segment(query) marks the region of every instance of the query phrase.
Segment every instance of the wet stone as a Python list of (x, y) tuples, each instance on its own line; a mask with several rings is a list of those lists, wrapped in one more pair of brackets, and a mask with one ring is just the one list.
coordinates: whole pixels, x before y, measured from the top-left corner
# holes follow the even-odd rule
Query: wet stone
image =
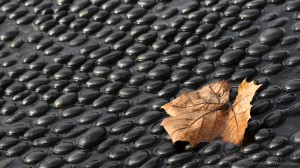
[(102, 153), (106, 151), (118, 143), (118, 140), (116, 139), (107, 139), (105, 140), (99, 144), (98, 148), (97, 149), (98, 152)]
[(105, 136), (106, 135), (106, 131), (105, 128), (101, 127), (94, 127), (83, 134), (78, 140), (78, 144), (77, 144), (79, 148), (86, 148), (97, 144), (101, 142)]
[(261, 60), (260, 58), (252, 57), (247, 57), (243, 59), (239, 62), (239, 67), (244, 68), (253, 68), (257, 66), (261, 61)]
[(269, 51), (270, 47), (267, 45), (262, 44), (258, 43), (254, 43), (256, 44), (251, 44), (253, 45), (249, 46), (247, 50), (248, 54), (255, 56), (261, 56), (267, 52)]
[(241, 150), (244, 154), (252, 154), (259, 151), (261, 148), (261, 146), (259, 144), (255, 143), (248, 145)]
[(258, 152), (253, 154), (253, 155), (250, 156), (253, 161), (261, 161), (267, 158), (269, 154), (268, 153), (267, 151), (262, 150)]
[(284, 50), (278, 50), (276, 51), (270, 52), (266, 57), (268, 60), (273, 61), (281, 61), (286, 58), (287, 58), (289, 54), (288, 51)]
[(205, 155), (208, 156), (206, 155), (211, 155), (217, 153), (220, 149), (221, 146), (220, 143), (216, 142), (213, 142), (211, 143), (206, 146), (201, 150), (201, 154)]
[(285, 146), (287, 142), (287, 139), (284, 137), (276, 137), (270, 141), (267, 145), (267, 148), (271, 149), (274, 150), (272, 149), (277, 149)]
[(107, 157), (110, 159), (114, 160), (118, 160), (126, 158), (130, 153), (131, 153), (129, 149), (122, 147), (114, 147), (114, 148), (109, 151), (111, 152), (109, 152)]
[(125, 132), (126, 131), (127, 131), (134, 126), (134, 122), (129, 120), (125, 121), (120, 121), (111, 128), (110, 132), (113, 134), (120, 134)]
[(57, 99), (54, 102), (54, 107), (58, 108), (65, 107), (66, 107), (73, 104), (77, 101), (77, 93), (71, 92), (72, 93), (68, 93), (61, 96)]
[(51, 106), (47, 103), (42, 101), (40, 101), (38, 102), (29, 109), (27, 115), (31, 117), (35, 117), (40, 116), (48, 112), (48, 111), (50, 107)]
[(275, 151), (275, 156), (282, 157), (284, 157), (291, 153), (293, 151), (293, 147), (291, 146), (286, 146), (282, 148)]
[(148, 72), (148, 77), (152, 79), (157, 79), (162, 78), (168, 76), (168, 75), (170, 71), (170, 67), (166, 65), (160, 65), (162, 64), (158, 65)]
[(172, 165), (172, 164), (183, 163), (187, 162), (193, 158), (194, 156), (192, 152), (184, 152), (186, 153), (182, 153), (171, 156), (173, 157), (168, 158), (167, 162)]
[(1, 110), (1, 114), (8, 115), (12, 114), (19, 109), (18, 108), (18, 107), (16, 103), (10, 102), (8, 102), (2, 106)]
[(257, 73), (257, 70), (253, 68), (254, 69), (250, 68), (246, 68), (248, 69), (241, 69), (235, 72), (231, 77), (232, 80), (235, 81), (240, 81), (247, 77), (251, 78), (252, 77)]
[(256, 166), (253, 161), (250, 160), (252, 159), (243, 159), (241, 160), (240, 160), (234, 163), (231, 167), (232, 168), (243, 168), (241, 167), (246, 168), (255, 168)]
[(152, 135), (148, 134), (146, 135), (145, 135), (140, 138), (136, 141), (134, 143), (134, 147), (136, 147), (138, 149), (144, 149), (149, 147), (153, 145), (158, 141), (157, 136)]
[(293, 36), (284, 37), (281, 42), (280, 45), (285, 46), (290, 45), (297, 42), (299, 38), (297, 35), (291, 35)]
[(280, 63), (272, 63), (274, 64), (265, 65), (267, 66), (263, 67), (262, 72), (263, 74), (268, 75), (274, 75), (282, 71), (283, 69), (283, 65)]
[(38, 168), (46, 168), (59, 167), (63, 165), (64, 163), (63, 158), (59, 157), (49, 157), (51, 158), (47, 158), (42, 162), (40, 163)]
[(71, 153), (71, 154), (67, 156), (67, 162), (72, 164), (81, 162), (87, 159), (89, 156), (88, 152), (84, 150), (78, 150)]
[(273, 112), (265, 117), (263, 123), (264, 126), (269, 127), (273, 127), (277, 125), (284, 120), (284, 116), (282, 112), (280, 111), (277, 111)]
[(39, 162), (43, 160), (47, 155), (43, 150), (34, 150), (36, 151), (31, 151), (26, 154), (23, 159), (23, 162), (29, 164), (34, 164)]
[(262, 33), (259, 38), (260, 42), (267, 44), (269, 44), (278, 43), (283, 35), (283, 31), (281, 29), (277, 28), (271, 28), (269, 29), (268, 29), (263, 32)]
[(58, 117), (55, 115), (51, 114), (48, 114), (44, 115), (38, 118), (37, 119), (35, 123), (37, 125), (42, 126), (46, 126), (52, 124), (56, 121), (57, 121)]
[(134, 153), (128, 158), (126, 162), (128, 166), (140, 166), (147, 161), (150, 156), (149, 152), (147, 151), (142, 151), (144, 150), (140, 151)]
[(298, 145), (300, 144), (300, 131), (299, 131), (295, 133), (290, 137), (290, 140), (294, 143)]
[(286, 89), (284, 90), (288, 92), (292, 92), (299, 91), (300, 89), (300, 80), (298, 79), (291, 79), (293, 80), (288, 80), (285, 84), (284, 82), (283, 88)]
[(153, 123), (155, 121), (156, 121), (162, 117), (162, 113), (158, 111), (149, 111), (147, 112), (146, 112), (138, 118), (137, 124), (138, 123), (140, 125), (147, 125)]
[(231, 65), (236, 63), (240, 60), (241, 60), (245, 53), (243, 50), (237, 49), (238, 50), (234, 50), (224, 53), (220, 58), (220, 64), (225, 65)]
[(134, 128), (126, 133), (121, 137), (121, 142), (125, 142), (127, 143), (132, 142), (134, 141), (142, 135), (144, 131), (142, 128), (138, 127), (139, 128)]
[(300, 160), (300, 150), (298, 150), (300, 149), (296, 150), (291, 154), (289, 158), (291, 158), (289, 159), (295, 162), (299, 162)]

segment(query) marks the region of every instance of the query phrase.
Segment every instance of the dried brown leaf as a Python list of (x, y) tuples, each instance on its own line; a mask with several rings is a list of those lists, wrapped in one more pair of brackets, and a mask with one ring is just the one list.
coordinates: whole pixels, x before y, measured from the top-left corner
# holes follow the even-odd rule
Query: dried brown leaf
[(201, 142), (211, 141), (219, 136), (223, 137), (225, 142), (231, 142), (238, 144), (242, 142), (247, 124), (250, 117), (251, 101), (256, 91), (261, 85), (256, 85), (252, 82), (248, 84), (245, 79), (240, 85), (238, 89), (238, 95), (233, 105), (228, 109), (229, 94), (230, 86), (226, 81), (220, 81), (208, 85), (199, 90), (195, 91), (189, 93), (185, 92), (180, 96), (169, 103), (162, 106), (171, 117), (164, 119), (161, 124), (169, 134), (173, 142), (180, 141), (187, 141), (193, 146), (195, 146)]
[(250, 104), (256, 91), (262, 85), (256, 85), (252, 82), (248, 83), (245, 78), (242, 83), (239, 85), (238, 90), (238, 94), (235, 100), (235, 101), (229, 110), (229, 116), (225, 126), (225, 128), (222, 134), (223, 140), (225, 142), (231, 142), (236, 144), (240, 144), (243, 141), (244, 137), (245, 129), (246, 129), (248, 125), (248, 121), (251, 117), (250, 112), (252, 105)]

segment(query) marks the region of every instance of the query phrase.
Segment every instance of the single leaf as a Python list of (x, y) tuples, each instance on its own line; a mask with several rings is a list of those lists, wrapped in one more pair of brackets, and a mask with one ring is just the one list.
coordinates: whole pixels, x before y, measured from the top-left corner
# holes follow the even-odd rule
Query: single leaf
[(188, 93), (183, 91), (182, 95), (170, 102), (162, 106), (163, 110), (164, 108), (170, 116), (176, 116), (188, 113), (193, 113), (197, 112), (197, 113), (206, 111), (217, 110), (217, 108), (221, 107), (228, 103), (229, 99), (229, 94), (230, 86), (225, 80), (213, 83), (212, 83), (206, 86), (199, 90)]
[(238, 95), (233, 105), (228, 109), (229, 94), (230, 86), (226, 81), (215, 82), (206, 86), (199, 90), (188, 93), (183, 91), (182, 95), (170, 102), (162, 106), (171, 117), (164, 119), (161, 124), (169, 134), (173, 142), (180, 141), (188, 141), (193, 147), (202, 142), (211, 141), (217, 137), (223, 137), (225, 142), (232, 142), (236, 144), (242, 142), (244, 134), (250, 115), (251, 104), (250, 103), (256, 91), (261, 85), (256, 85), (252, 82), (248, 84), (245, 79), (238, 89)]
[(233, 104), (229, 110), (229, 115), (228, 119), (226, 123), (226, 126), (222, 134), (223, 140), (225, 142), (231, 142), (236, 144), (240, 144), (243, 140), (245, 131), (248, 125), (248, 121), (251, 117), (250, 112), (252, 105), (250, 104), (256, 91), (262, 85), (256, 85), (252, 82), (248, 83), (245, 78), (242, 83), (239, 85), (238, 90), (238, 94)]
[(192, 146), (196, 146), (199, 143), (203, 141), (210, 141), (212, 140), (221, 133), (224, 123), (226, 115), (224, 111), (229, 100), (229, 95), (230, 85), (225, 81), (220, 81), (208, 85), (199, 90), (195, 91), (189, 93), (185, 92), (179, 97), (161, 107), (167, 111), (167, 113), (174, 117), (164, 119), (161, 124), (165, 129), (171, 137), (171, 138), (174, 143), (177, 141), (186, 141), (190, 142)]

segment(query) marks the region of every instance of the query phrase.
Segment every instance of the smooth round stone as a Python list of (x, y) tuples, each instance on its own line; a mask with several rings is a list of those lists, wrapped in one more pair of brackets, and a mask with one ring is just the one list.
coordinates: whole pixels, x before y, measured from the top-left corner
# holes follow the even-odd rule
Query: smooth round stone
[(158, 65), (148, 72), (148, 77), (152, 79), (158, 79), (166, 77), (169, 75), (170, 71), (171, 70), (169, 66), (161, 64)]
[(206, 61), (214, 61), (218, 60), (223, 53), (223, 51), (218, 49), (212, 49), (208, 51), (203, 54), (203, 59)]
[(205, 45), (201, 44), (197, 45), (195, 45), (185, 49), (185, 51), (186, 55), (190, 56), (194, 56), (202, 54), (205, 49)]
[(88, 128), (86, 127), (78, 127), (76, 128), (75, 128), (67, 133), (66, 133), (64, 137), (68, 139), (68, 138), (72, 138), (77, 137), (80, 135), (81, 135), (85, 132), (86, 132)]
[(70, 122), (62, 122), (58, 124), (54, 127), (52, 132), (57, 133), (59, 134), (68, 132), (69, 131), (75, 127), (74, 123)]
[(285, 83), (284, 83), (283, 87), (285, 91), (290, 92), (295, 92), (300, 90), (300, 79), (291, 79), (293, 80), (289, 80)]
[(147, 125), (153, 123), (153, 122), (158, 120), (162, 117), (162, 113), (158, 111), (149, 111), (147, 112), (146, 112), (138, 118), (137, 124), (138, 123), (140, 125)]
[(213, 73), (214, 77), (219, 78), (223, 78), (228, 77), (234, 73), (234, 69), (232, 68), (227, 68), (226, 67), (218, 69)]
[(221, 156), (219, 155), (212, 155), (214, 156), (210, 156), (205, 159), (204, 159), (203, 163), (208, 165), (212, 165), (217, 163), (221, 158)]
[(131, 87), (127, 87), (129, 88), (123, 88), (119, 91), (119, 95), (120, 97), (129, 98), (134, 96), (138, 94), (139, 90), (137, 88)]
[(9, 129), (7, 132), (8, 135), (13, 136), (19, 135), (19, 136), (24, 134), (29, 128), (26, 124), (17, 124), (19, 125), (15, 125), (10, 128)]
[(18, 111), (14, 114), (9, 117), (5, 120), (5, 123), (10, 124), (14, 123), (26, 117), (26, 113), (25, 110), (20, 110)]
[(92, 128), (83, 134), (78, 140), (77, 144), (79, 148), (87, 148), (97, 144), (101, 142), (105, 136), (106, 134), (106, 129), (102, 127), (95, 127), (93, 128)]
[(31, 151), (26, 154), (23, 159), (23, 162), (27, 164), (34, 164), (39, 162), (43, 160), (47, 155), (47, 153), (46, 153), (42, 150), (34, 150), (36, 151)]
[(291, 36), (290, 36), (282, 38), (282, 40), (280, 44), (280, 45), (285, 46), (290, 45), (297, 42), (299, 38), (297, 35), (293, 35)]
[(114, 147), (114, 148), (109, 151), (111, 152), (109, 152), (107, 157), (113, 160), (118, 160), (126, 158), (131, 153), (129, 149), (122, 147)]
[(268, 87), (264, 89), (260, 92), (259, 96), (263, 98), (270, 98), (275, 96), (279, 94), (281, 91), (280, 87), (274, 86), (268, 86)]
[(268, 100), (263, 100), (261, 101), (260, 101), (254, 104), (253, 105), (251, 109), (251, 114), (253, 115), (257, 115), (265, 113), (270, 109), (273, 105), (272, 101)]
[(267, 151), (262, 150), (258, 152), (251, 155), (251, 159), (254, 161), (261, 161), (267, 158), (269, 154), (268, 153)]
[(288, 51), (284, 50), (278, 50), (276, 51), (270, 52), (266, 57), (268, 60), (273, 61), (281, 61), (286, 58), (287, 58), (289, 54)]
[(254, 162), (250, 159), (244, 159), (240, 160), (234, 163), (233, 164), (231, 167), (232, 168), (255, 168), (256, 166)]
[(146, 108), (144, 105), (136, 105), (131, 107), (124, 113), (125, 117), (132, 117), (137, 116), (145, 112)]
[(50, 105), (48, 103), (41, 101), (39, 102), (34, 105), (29, 109), (27, 114), (29, 115), (27, 116), (34, 117), (40, 116), (48, 112), (50, 108)]
[(117, 82), (108, 83), (108, 84), (103, 87), (103, 92), (106, 93), (111, 94), (109, 93), (114, 93), (121, 89), (122, 85), (123, 86), (122, 82), (117, 81)]
[(243, 20), (254, 20), (260, 15), (260, 11), (257, 9), (244, 9), (239, 15), (239, 17)]
[(259, 130), (257, 133), (256, 133), (254, 137), (255, 141), (260, 142), (266, 141), (266, 140), (270, 139), (273, 133), (272, 130), (264, 129)]
[(292, 102), (297, 98), (295, 94), (285, 94), (283, 95), (278, 98), (276, 103), (281, 105), (288, 104)]
[(63, 110), (62, 113), (62, 117), (69, 118), (71, 118), (79, 115), (84, 112), (85, 109), (83, 107), (77, 106), (73, 106), (75, 107), (71, 107)]
[(119, 102), (113, 103), (113, 104), (108, 107), (107, 106), (107, 111), (111, 113), (117, 113), (123, 111), (129, 107), (130, 105), (131, 104), (127, 101), (121, 101)]
[(45, 127), (41, 126), (37, 126), (35, 127), (30, 129), (24, 133), (23, 138), (23, 139), (32, 140), (30, 139), (35, 139), (42, 136), (48, 132), (48, 129)]
[(244, 154), (252, 154), (259, 151), (261, 148), (261, 146), (259, 144), (255, 143), (248, 145), (241, 150)]
[(268, 29), (262, 32), (262, 33), (259, 38), (260, 42), (266, 44), (271, 44), (280, 42), (281, 38), (283, 35), (283, 30), (282, 30), (278, 28), (272, 28)]
[(225, 144), (223, 148), (224, 153), (229, 154), (236, 152), (239, 150), (239, 147), (236, 145), (232, 143), (225, 143)]
[(78, 123), (83, 124), (88, 124), (93, 122), (99, 118), (100, 116), (100, 114), (96, 112), (88, 112), (90, 113), (86, 113), (81, 116), (78, 120)]
[(227, 47), (232, 43), (233, 39), (232, 37), (222, 37), (224, 38), (220, 38), (220, 39), (215, 41), (213, 44), (214, 48), (216, 48), (223, 49)]
[(298, 149), (296, 150), (291, 154), (289, 158), (291, 158), (289, 159), (295, 162), (299, 162), (300, 160), (300, 150)]
[(111, 128), (110, 132), (113, 134), (119, 134), (124, 133), (130, 129), (134, 126), (134, 122), (129, 120), (125, 121), (120, 121)]
[(150, 156), (149, 152), (147, 151), (141, 150), (143, 151), (138, 151), (134, 153), (126, 160), (126, 164), (129, 166), (140, 166), (147, 161)]
[(257, 66), (261, 61), (261, 59), (256, 57), (247, 57), (243, 59), (239, 62), (239, 67), (244, 68), (253, 68)]
[(136, 141), (134, 143), (134, 147), (136, 147), (138, 149), (145, 149), (155, 144), (158, 140), (157, 136), (152, 135), (148, 134), (149, 135), (145, 135), (140, 138)]
[(170, 97), (175, 95), (178, 89), (178, 84), (169, 84), (171, 85), (167, 85), (157, 93), (157, 96), (162, 98), (165, 97)]
[(61, 96), (59, 98), (55, 100), (53, 104), (55, 106), (53, 107), (59, 108), (68, 106), (73, 104), (77, 102), (77, 97), (78, 97), (77, 93), (71, 92), (72, 93), (68, 93)]
[(286, 146), (282, 148), (275, 151), (275, 156), (282, 157), (284, 157), (291, 153), (293, 151), (293, 147), (291, 146)]
[(270, 141), (267, 145), (267, 148), (272, 150), (280, 148), (285, 146), (287, 142), (287, 139), (284, 137), (276, 137)]
[(163, 87), (164, 83), (163, 81), (158, 80), (154, 80), (152, 81), (148, 81), (148, 82), (145, 86), (145, 90), (149, 92), (153, 92), (157, 91)]
[(112, 124), (116, 122), (119, 118), (119, 116), (115, 114), (107, 114), (105, 115), (98, 120), (95, 125), (98, 126), (103, 126)]
[(134, 128), (126, 133), (121, 137), (121, 141), (124, 142), (128, 143), (131, 142), (132, 142), (139, 138), (144, 132), (144, 130), (142, 128), (138, 127), (139, 128)]
[(261, 56), (270, 50), (270, 47), (268, 45), (257, 43), (255, 43), (248, 47), (247, 51), (249, 55), (257, 56)]
[(102, 153), (106, 151), (118, 143), (118, 140), (115, 138), (111, 139), (108, 139), (100, 143), (97, 149), (98, 152)]
[(106, 105), (109, 105), (110, 103), (114, 98), (114, 96), (107, 94), (103, 94), (103, 95), (96, 99), (93, 103), (93, 107), (96, 108), (102, 107)]
[(88, 152), (84, 150), (78, 150), (73, 152), (68, 156), (67, 157), (67, 162), (72, 164), (81, 162), (87, 159), (89, 156)]
[(300, 58), (296, 57), (289, 57), (291, 58), (287, 59), (286, 64), (287, 66), (292, 67), (296, 66), (300, 64)]
[(198, 86), (205, 81), (205, 78), (201, 76), (194, 76), (196, 77), (192, 77), (185, 81), (184, 84), (184, 85), (189, 87), (190, 86)]
[(197, 62), (197, 59), (190, 57), (186, 57), (188, 58), (184, 58), (179, 61), (177, 65), (179, 67), (177, 68), (188, 69), (192, 69)]
[(216, 142), (213, 142), (211, 143), (206, 146), (201, 150), (201, 154), (206, 155), (206, 156), (211, 155), (217, 153), (220, 149), (221, 146), (220, 143)]
[(61, 142), (59, 143), (52, 148), (52, 152), (55, 154), (62, 155), (67, 154), (74, 150), (75, 149), (75, 145), (73, 143), (69, 142)]
[(84, 90), (80, 92), (79, 91), (78, 98), (78, 102), (81, 103), (89, 103), (93, 101), (100, 96), (100, 92), (98, 90), (94, 90), (88, 89), (89, 90)]
[(38, 168), (48, 168), (61, 167), (64, 163), (64, 162), (63, 158), (59, 157), (49, 157), (51, 158), (46, 158), (44, 161), (39, 164)]
[(223, 167), (228, 166), (229, 166), (234, 162), (235, 162), (240, 158), (238, 156), (230, 155), (228, 156), (226, 156), (219, 161), (218, 164), (218, 165)]
[(6, 105), (5, 103), (1, 109), (1, 114), (8, 115), (12, 114), (18, 110), (18, 107), (16, 103), (11, 102), (7, 102)]
[(15, 156), (19, 156), (26, 152), (29, 148), (28, 144), (23, 142), (22, 142), (18, 144), (9, 148), (5, 153), (5, 155), (12, 157)]
[(187, 162), (193, 158), (194, 156), (192, 152), (185, 152), (183, 153), (178, 154), (171, 156), (173, 157), (168, 158), (167, 162), (172, 165), (172, 164), (183, 163)]
[(288, 113), (288, 114), (293, 115), (295, 115), (300, 114), (300, 103), (297, 103), (293, 105), (289, 108)]
[(290, 137), (290, 140), (294, 143), (298, 145), (300, 144), (300, 131), (299, 131), (295, 133)]
[(300, 9), (300, 2), (298, 1), (290, 1), (289, 3), (288, 1), (285, 7), (285, 10), (288, 11), (296, 11)]
[(236, 63), (240, 60), (241, 60), (245, 53), (244, 50), (238, 49), (236, 50), (234, 50), (226, 52), (220, 57), (220, 64), (225, 65), (232, 65)]
[(199, 75), (204, 75), (208, 74), (214, 70), (214, 66), (213, 63), (209, 63), (206, 62), (202, 63), (201, 63), (196, 66), (194, 70), (195, 73)]
[(176, 82), (182, 82), (189, 77), (190, 73), (190, 71), (183, 69), (178, 69), (180, 70), (173, 71), (173, 72), (171, 76), (171, 81)]
[(283, 70), (283, 65), (280, 63), (274, 63), (272, 64), (266, 65), (266, 66), (262, 68), (262, 73), (266, 75), (273, 75), (277, 74)]
[(236, 81), (241, 81), (247, 77), (253, 77), (257, 72), (257, 70), (253, 68), (249, 68), (245, 69), (241, 69), (237, 71), (231, 76), (231, 80)]
[(265, 117), (263, 123), (264, 126), (269, 127), (273, 127), (277, 125), (282, 121), (284, 120), (284, 117), (282, 112), (280, 111), (276, 111), (274, 112), (273, 112)]
[(155, 153), (157, 156), (162, 157), (170, 156), (175, 153), (175, 150), (173, 146), (168, 143), (165, 143), (161, 145), (155, 150)]

